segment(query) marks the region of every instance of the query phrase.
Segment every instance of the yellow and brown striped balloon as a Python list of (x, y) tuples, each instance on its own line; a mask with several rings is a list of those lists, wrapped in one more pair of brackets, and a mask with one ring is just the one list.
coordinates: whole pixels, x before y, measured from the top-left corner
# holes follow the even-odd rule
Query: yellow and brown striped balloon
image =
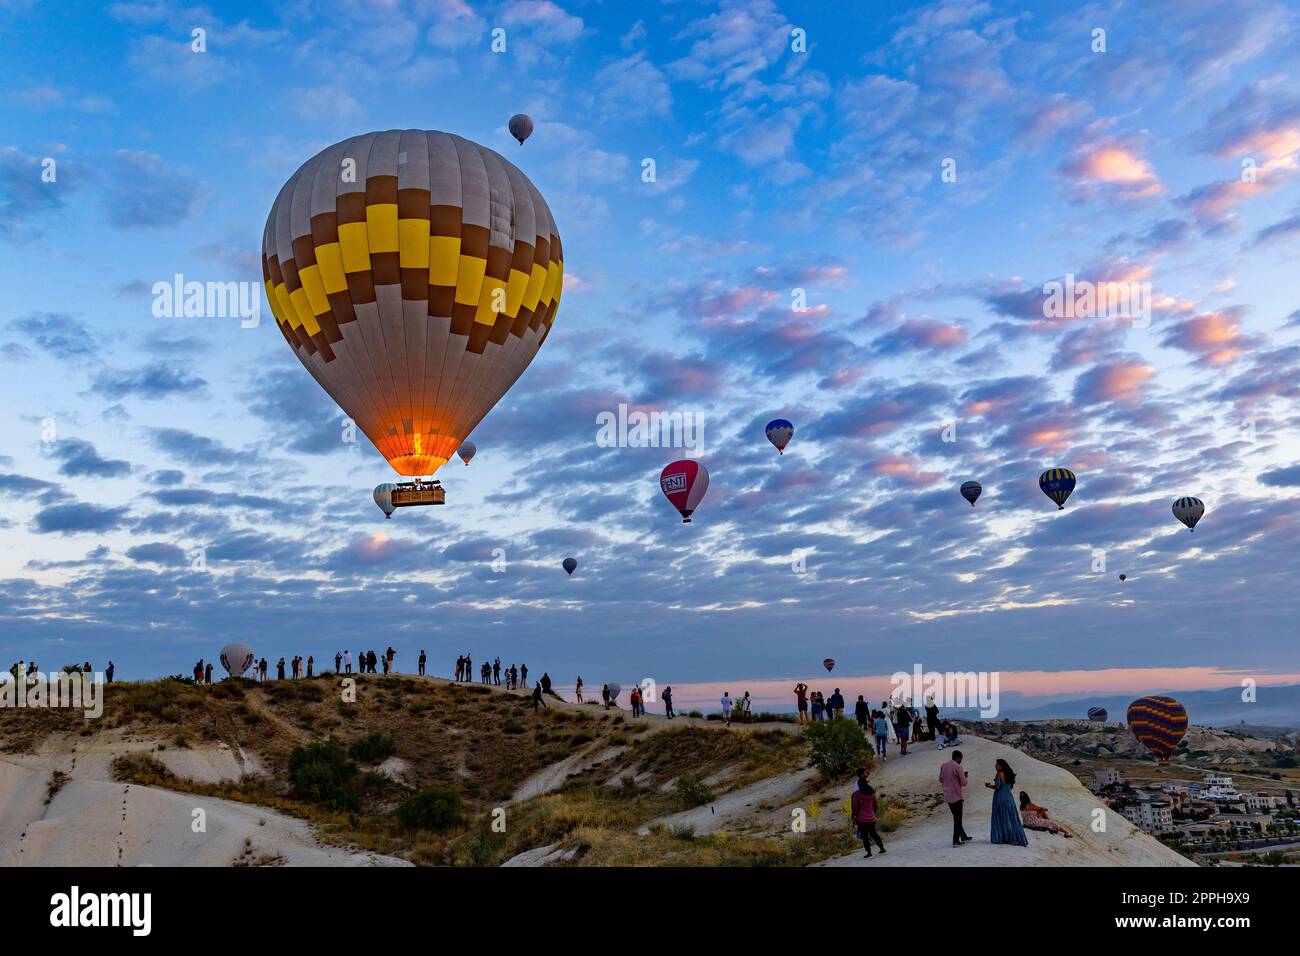
[(393, 130), (362, 135), (331, 146), (305, 163), (282, 188), (267, 219), (262, 258), (267, 296), (281, 332), (310, 373), (402, 476), (432, 475), (445, 462), (530, 363), (553, 324), (562, 288), (563, 250), (551, 212), (539, 192), (518, 169), (495, 152), (457, 136), (437, 131)]

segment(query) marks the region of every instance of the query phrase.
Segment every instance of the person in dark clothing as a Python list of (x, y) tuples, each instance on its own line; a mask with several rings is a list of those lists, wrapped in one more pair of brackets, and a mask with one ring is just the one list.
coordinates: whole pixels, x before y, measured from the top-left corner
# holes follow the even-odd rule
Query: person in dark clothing
[(204, 674), (204, 683), (210, 685), (212, 682), (212, 672), (213, 668), (210, 662), (205, 665)]
[(425, 676), (426, 660), (426, 655), (425, 650), (421, 649), (418, 660), (418, 676)]
[(536, 712), (538, 705), (548, 709), (543, 699), (541, 686), (540, 685), (535, 685), (532, 696), (533, 707), (535, 712)]
[(309, 655), (307, 662), (306, 676), (311, 679), (314, 675), (314, 655)]
[(501, 682), (501, 667), (499, 657), (496, 657), (494, 661), (492, 670), (493, 682), (495, 686), (500, 686)]
[(604, 709), (608, 710), (611, 701), (611, 697), (608, 684), (604, 684), (602, 690), (602, 698)]
[(667, 719), (671, 719), (675, 716), (672, 701), (672, 690), (671, 686), (666, 686), (661, 696), (665, 707)]
[(528, 670), (526, 665), (523, 665), (520, 671), (522, 686), (526, 688), (527, 686), (527, 678)]
[(539, 682), (543, 693), (551, 693), (551, 680), (548, 673), (544, 672)]
[(869, 720), (869, 709), (864, 699), (863, 695), (859, 695), (855, 707), (855, 718), (860, 727), (866, 732)]
[(472, 662), (471, 655), (467, 653), (464, 660), (465, 663), (463, 675), (463, 679), (466, 683), (472, 681), (473, 677)]
[(285, 680), (285, 662), (282, 656), (277, 663), (277, 680)]
[(927, 729), (927, 740), (936, 740), (941, 726), (938, 715), (939, 713), (938, 708), (933, 697), (930, 697), (926, 705), (925, 710)]
[(115, 670), (115, 664), (111, 659), (108, 663), (106, 671), (106, 682), (112, 683)]
[(342, 666), (342, 654), (336, 650), (335, 661), (335, 673), (337, 674), (341, 672)]
[(368, 653), (367, 658), (369, 671), (372, 675), (376, 673), (377, 657), (375, 652), (372, 648)]

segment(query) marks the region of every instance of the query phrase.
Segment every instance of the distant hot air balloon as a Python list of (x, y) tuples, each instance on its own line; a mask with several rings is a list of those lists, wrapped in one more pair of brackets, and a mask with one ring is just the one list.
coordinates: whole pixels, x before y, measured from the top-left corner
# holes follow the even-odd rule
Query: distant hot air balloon
[(472, 442), (465, 442), (457, 449), (457, 453), (467, 467), (476, 454), (476, 445)]
[(254, 652), (249, 645), (242, 643), (232, 643), (222, 648), (219, 658), (222, 665), (231, 677), (241, 676), (252, 665), (254, 658)]
[(1161, 696), (1146, 696), (1136, 700), (1128, 707), (1127, 720), (1130, 728), (1139, 741), (1145, 745), (1160, 761), (1167, 762), (1184, 736), (1188, 725), (1188, 718), (1184, 706), (1173, 698)]
[(1199, 499), (1194, 497), (1180, 497), (1173, 502), (1172, 511), (1175, 517), (1189, 528), (1189, 531), (1194, 531), (1195, 526), (1203, 515), (1205, 510), (1203, 502)]
[(621, 686), (617, 683), (611, 683), (604, 685), (608, 687), (611, 701), (615, 701), (621, 691)]
[(709, 482), (709, 476), (705, 466), (695, 461), (687, 459), (673, 462), (663, 469), (660, 478), (661, 489), (672, 505), (681, 513), (684, 523), (690, 523), (692, 514), (706, 493)]
[(823, 665), (828, 672), (832, 671), (836, 663), (835, 659), (827, 658), (823, 660)]
[(790, 421), (783, 419), (774, 419), (766, 425), (765, 431), (767, 439), (774, 445), (781, 454), (794, 434), (794, 426)]
[(982, 487), (980, 483), (972, 480), (963, 483), (960, 488), (961, 495), (974, 507), (977, 500), (980, 496), (982, 492)]
[(1118, 575), (1120, 582), (1122, 582), (1126, 581), (1127, 577), (1127, 575), (1122, 573)]
[(508, 126), (510, 134), (522, 145), (527, 138), (532, 134), (534, 126), (533, 121), (527, 114), (516, 114), (510, 118)]
[(577, 561), (572, 557), (566, 557), (562, 562), (563, 569), (570, 575), (577, 569)]
[(323, 150), (299, 168), (277, 195), (264, 230), (262, 258), (266, 292), (278, 327), (300, 361), (401, 476), (428, 476), (443, 465), (525, 370), (552, 328), (562, 288), (563, 254), (555, 223), (541, 194), (517, 168), (496, 153), (460, 137), (437, 131), (391, 130), (356, 136)]
[(390, 519), (395, 509), (392, 499), (392, 493), (394, 489), (394, 485), (390, 483), (379, 484), (374, 490), (373, 495), (374, 500), (377, 505), (384, 513), (386, 518)]
[(1105, 722), (1108, 717), (1108, 712), (1106, 708), (1102, 707), (1093, 707), (1088, 709), (1087, 714), (1088, 721), (1099, 722)]
[(1039, 479), (1039, 485), (1041, 490), (1058, 505), (1058, 510), (1063, 510), (1065, 503), (1075, 488), (1076, 480), (1074, 473), (1064, 468), (1052, 468), (1042, 473)]

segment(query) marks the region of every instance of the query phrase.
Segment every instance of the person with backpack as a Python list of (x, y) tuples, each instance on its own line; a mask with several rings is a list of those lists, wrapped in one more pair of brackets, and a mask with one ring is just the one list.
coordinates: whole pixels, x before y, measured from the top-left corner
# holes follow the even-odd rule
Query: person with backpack
[(908, 756), (908, 743), (911, 733), (912, 715), (905, 702), (899, 704), (895, 712), (894, 721), (894, 727), (899, 743), (901, 756)]
[(869, 720), (868, 706), (865, 701), (863, 695), (859, 695), (858, 699), (855, 705), (855, 719), (865, 734), (869, 732), (868, 724)]

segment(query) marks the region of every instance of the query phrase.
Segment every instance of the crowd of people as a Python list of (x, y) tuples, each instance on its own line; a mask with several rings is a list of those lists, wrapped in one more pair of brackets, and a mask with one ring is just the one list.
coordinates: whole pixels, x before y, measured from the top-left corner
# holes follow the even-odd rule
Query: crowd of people
[[(40, 672), (37, 661), (20, 660), (13, 663), (9, 669), (9, 673), (16, 682), (21, 678), (35, 678)], [(61, 669), (62, 672), (89, 675), (94, 673), (90, 660), (83, 663), (68, 665)], [(110, 683), (114, 680), (115, 663), (110, 659), (104, 672), (106, 682)]]

